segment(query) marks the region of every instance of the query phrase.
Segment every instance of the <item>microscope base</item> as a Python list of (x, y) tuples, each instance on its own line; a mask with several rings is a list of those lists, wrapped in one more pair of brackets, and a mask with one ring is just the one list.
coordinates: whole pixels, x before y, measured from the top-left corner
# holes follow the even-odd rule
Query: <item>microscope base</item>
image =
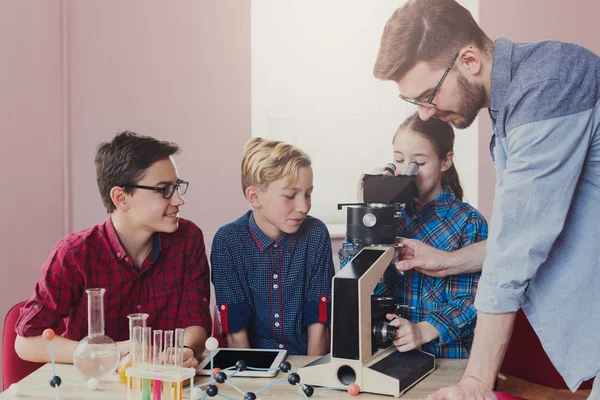
[(418, 350), (402, 353), (398, 352), (395, 347), (391, 346), (374, 355), (363, 363), (357, 360), (351, 360), (340, 358), (332, 358), (329, 354), (297, 370), (303, 383), (318, 386), (347, 386), (354, 382), (359, 385), (361, 392), (390, 395), (398, 398), (413, 386), (432, 372), (435, 368), (435, 356)]

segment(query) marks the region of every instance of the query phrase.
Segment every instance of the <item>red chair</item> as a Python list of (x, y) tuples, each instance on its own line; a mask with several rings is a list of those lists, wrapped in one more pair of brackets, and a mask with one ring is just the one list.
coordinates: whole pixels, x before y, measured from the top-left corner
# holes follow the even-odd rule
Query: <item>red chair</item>
[[(540, 385), (557, 389), (568, 389), (564, 380), (553, 365), (542, 347), (541, 343), (522, 310), (518, 310), (516, 317), (513, 331), (500, 372)], [(582, 383), (579, 389), (591, 389), (593, 383), (593, 379)]]
[(498, 400), (525, 400), (525, 399), (518, 397), (512, 396), (512, 395), (500, 392), (494, 392)]
[[(43, 363), (36, 363), (22, 360), (17, 354), (14, 347), (16, 337), (15, 326), (20, 313), (20, 309), (26, 302), (20, 302), (11, 308), (7, 314), (4, 321), (2, 351), (2, 366), (3, 390), (6, 390), (11, 384), (19, 381), (43, 365)], [(57, 334), (62, 334), (65, 330), (65, 326), (62, 320), (56, 330)]]

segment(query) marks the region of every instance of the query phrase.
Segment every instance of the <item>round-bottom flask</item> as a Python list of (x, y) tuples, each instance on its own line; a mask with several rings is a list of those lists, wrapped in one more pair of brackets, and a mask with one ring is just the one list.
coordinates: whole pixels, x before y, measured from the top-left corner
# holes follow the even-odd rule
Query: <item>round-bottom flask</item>
[(114, 372), (119, 361), (119, 351), (116, 343), (109, 337), (104, 334), (104, 311), (103, 298), (106, 290), (102, 288), (86, 289), (88, 296), (88, 335), (79, 342), (74, 352), (73, 361), (75, 367), (85, 379), (94, 378), (101, 380)]

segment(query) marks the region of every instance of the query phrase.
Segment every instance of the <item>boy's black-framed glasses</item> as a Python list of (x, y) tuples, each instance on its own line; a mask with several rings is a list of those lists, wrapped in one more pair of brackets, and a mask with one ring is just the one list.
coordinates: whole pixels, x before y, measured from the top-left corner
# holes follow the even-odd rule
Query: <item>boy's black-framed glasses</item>
[(163, 186), (151, 186), (131, 184), (123, 185), (123, 187), (136, 188), (142, 189), (153, 190), (162, 193), (163, 198), (170, 199), (174, 194), (177, 189), (181, 197), (188, 191), (189, 182), (182, 180), (177, 180), (176, 184), (170, 184)]
[(430, 96), (427, 100), (418, 100), (407, 97), (399, 93), (399, 97), (404, 100), (415, 105), (424, 107), (429, 108), (435, 108), (437, 107), (433, 100), (452, 67), (459, 55), (458, 52), (453, 58), (442, 77), (432, 92)]

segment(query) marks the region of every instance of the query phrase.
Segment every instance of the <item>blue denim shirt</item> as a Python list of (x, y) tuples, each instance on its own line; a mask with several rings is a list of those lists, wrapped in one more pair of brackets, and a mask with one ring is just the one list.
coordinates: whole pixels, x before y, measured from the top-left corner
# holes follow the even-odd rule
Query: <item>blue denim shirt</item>
[(494, 135), (491, 146), (497, 177), (497, 182), (486, 257), (475, 303), (479, 311), (495, 314), (515, 311), (522, 307), (550, 359), (573, 391), (585, 380), (600, 374), (600, 247), (598, 243), (600, 214), (600, 58), (592, 52), (573, 44), (554, 41), (531, 43), (515, 43), (500, 37), (496, 42), (492, 71), (490, 115), (494, 124)]
[(275, 349), (287, 349), (290, 355), (306, 355), (308, 350), (308, 326), (314, 323), (329, 325), (332, 279), (334, 272), (330, 236), (324, 223), (318, 219), (308, 216), (295, 234), (284, 234), (277, 242), (270, 238), (257, 225), (252, 211), (249, 211), (235, 221), (220, 227), (213, 240), (211, 255), (212, 278), (218, 310), (218, 323), (223, 333), (235, 333), (246, 327), (252, 348)]

